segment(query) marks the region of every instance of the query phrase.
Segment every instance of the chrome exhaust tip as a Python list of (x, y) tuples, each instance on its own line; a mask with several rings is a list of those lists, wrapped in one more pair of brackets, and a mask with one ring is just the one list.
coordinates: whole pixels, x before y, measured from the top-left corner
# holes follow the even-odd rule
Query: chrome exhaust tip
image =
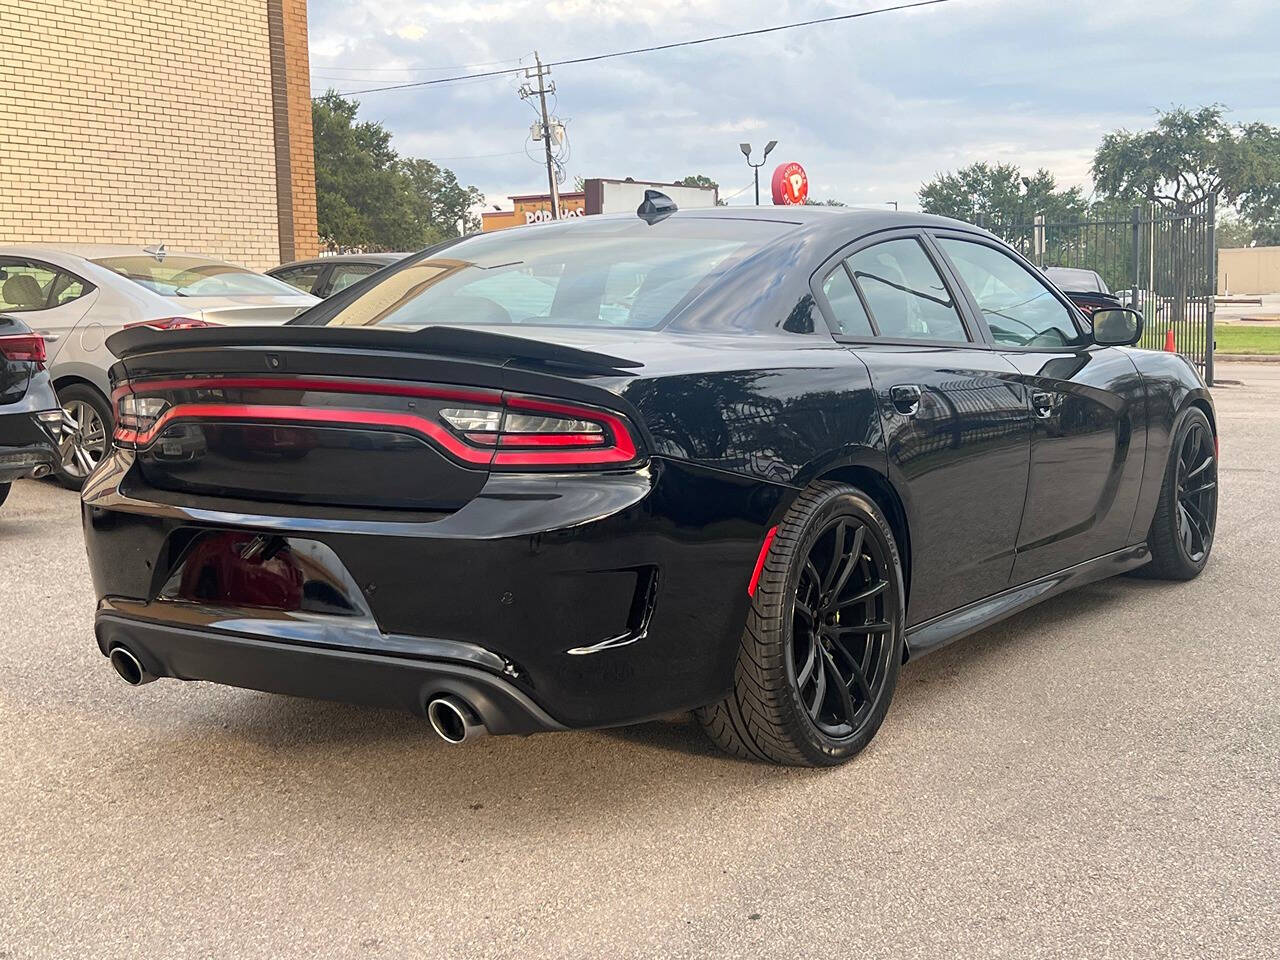
[(429, 701), (427, 707), (427, 716), (434, 731), (447, 743), (457, 745), (486, 736), (488, 731), (472, 709), (459, 698), (450, 695), (435, 697)]
[(35, 467), (31, 476), (35, 479), (40, 479), (46, 476), (52, 471), (48, 464), (40, 464)]
[(146, 670), (134, 654), (122, 645), (115, 645), (109, 652), (109, 661), (117, 673), (124, 681), (132, 686), (139, 686), (153, 681), (157, 678)]

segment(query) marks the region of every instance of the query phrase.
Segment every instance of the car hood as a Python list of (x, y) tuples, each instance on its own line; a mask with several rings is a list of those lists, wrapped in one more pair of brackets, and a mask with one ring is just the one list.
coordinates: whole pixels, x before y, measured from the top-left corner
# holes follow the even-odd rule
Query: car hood
[(319, 301), (316, 297), (304, 294), (297, 295), (229, 297), (176, 297), (166, 298), (175, 308), (175, 315), (196, 317), (211, 323), (230, 325), (248, 324), (257, 325), (283, 323)]

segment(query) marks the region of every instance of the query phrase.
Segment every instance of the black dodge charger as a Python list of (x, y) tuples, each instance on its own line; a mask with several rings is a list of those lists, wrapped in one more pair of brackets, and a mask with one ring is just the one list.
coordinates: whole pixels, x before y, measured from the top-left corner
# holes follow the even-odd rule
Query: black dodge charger
[(859, 752), (884, 720), (901, 664), (1066, 589), (1131, 570), (1178, 580), (1197, 576), (1212, 550), (1216, 512), (1217, 433), (1211, 398), (1193, 367), (1176, 355), (1135, 350), (1142, 318), (1126, 308), (1098, 310), (1091, 323), (1032, 266), (987, 232), (927, 215), (790, 208), (682, 211), (656, 193), (632, 216), (603, 216), (464, 238), (431, 248), (357, 283), (280, 328), (129, 329), (113, 336), (117, 442), (83, 490), (84, 524), (97, 597), (97, 644), (125, 680), (198, 679), (290, 694), (398, 705), (425, 714), (444, 739), (626, 724), (693, 708), (713, 740), (740, 757), (803, 765), (835, 765)]

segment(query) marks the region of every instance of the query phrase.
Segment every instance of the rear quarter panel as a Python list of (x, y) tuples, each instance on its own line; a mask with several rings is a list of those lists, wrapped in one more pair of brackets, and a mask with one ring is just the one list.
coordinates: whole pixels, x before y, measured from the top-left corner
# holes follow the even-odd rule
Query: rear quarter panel
[(682, 362), (647, 364), (644, 376), (622, 386), (619, 393), (641, 414), (656, 455), (799, 489), (824, 471), (848, 464), (871, 462), (882, 473), (885, 468), (881, 425), (867, 368), (853, 353), (825, 338), (731, 337), (698, 339)]

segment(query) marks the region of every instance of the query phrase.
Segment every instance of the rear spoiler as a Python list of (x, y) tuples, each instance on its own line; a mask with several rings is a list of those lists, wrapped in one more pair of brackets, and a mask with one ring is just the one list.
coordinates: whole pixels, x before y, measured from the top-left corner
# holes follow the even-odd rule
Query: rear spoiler
[(122, 360), (151, 353), (186, 348), (232, 347), (295, 347), (346, 348), (503, 361), (515, 360), (554, 364), (585, 372), (608, 374), (643, 366), (642, 362), (554, 343), (460, 327), (432, 326), (411, 332), (372, 327), (286, 325), (282, 326), (217, 326), (176, 330), (159, 330), (145, 326), (129, 327), (108, 337), (105, 344), (115, 357)]

